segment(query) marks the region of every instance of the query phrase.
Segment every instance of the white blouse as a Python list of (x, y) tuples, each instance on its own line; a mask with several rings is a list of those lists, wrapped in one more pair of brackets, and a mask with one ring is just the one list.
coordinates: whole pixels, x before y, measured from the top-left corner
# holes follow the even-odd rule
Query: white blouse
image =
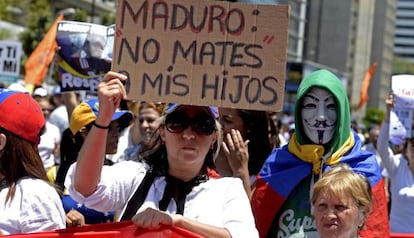
[[(190, 193), (186, 197), (183, 216), (196, 221), (206, 224), (227, 229), (233, 237), (244, 238), (253, 238), (258, 237), (258, 233), (255, 224), (249, 200), (240, 179), (231, 177), (226, 177), (217, 179), (210, 179), (206, 182), (194, 187)], [(128, 200), (132, 197), (145, 175), (148, 168), (146, 164), (134, 161), (123, 161), (111, 166), (104, 166), (102, 171), (101, 178), (96, 190), (93, 194), (86, 198), (76, 191), (72, 185), (76, 168), (76, 164), (72, 165), (68, 172), (68, 176), (66, 180), (66, 184), (72, 197), (76, 200), (90, 208), (100, 211), (108, 211), (113, 210), (118, 211), (118, 214), (122, 214), (127, 204)], [(148, 207), (158, 209), (158, 203), (162, 198), (166, 184), (165, 177), (159, 177), (154, 179), (147, 196), (139, 211), (143, 210)], [(167, 212), (172, 213), (176, 213), (176, 204), (172, 198), (167, 208)]]
[(0, 231), (4, 234), (30, 233), (35, 232), (48, 231), (65, 228), (66, 227), (65, 214), (60, 197), (54, 188), (43, 180), (25, 177), (19, 180), (16, 185), (16, 191), (14, 197), (5, 204), (5, 200), (9, 189), (7, 188), (0, 191)]

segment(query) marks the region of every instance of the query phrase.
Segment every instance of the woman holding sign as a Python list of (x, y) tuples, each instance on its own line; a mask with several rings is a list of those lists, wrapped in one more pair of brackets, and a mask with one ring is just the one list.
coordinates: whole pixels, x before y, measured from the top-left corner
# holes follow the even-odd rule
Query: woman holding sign
[(98, 95), (100, 103), (100, 109), (94, 125), (89, 133), (79, 154), (77, 166), (70, 174), (72, 185), (69, 189), (73, 197), (88, 206), (97, 210), (117, 210), (121, 212), (119, 217), (120, 221), (131, 219), (137, 226), (148, 229), (155, 229), (163, 225), (173, 225), (198, 234), (204, 237), (240, 237), (253, 238), (258, 236), (248, 198), (239, 179), (233, 178), (220, 178), (214, 170), (214, 160), (217, 155), (221, 140), (221, 126), (217, 120), (218, 116), (217, 108), (174, 104), (168, 107), (165, 114), (161, 117), (157, 136), (141, 154), (145, 161), (140, 162), (132, 161), (124, 161), (111, 166), (103, 166), (104, 145), (107, 139), (107, 126), (110, 122), (111, 116), (119, 105), (120, 101), (126, 98), (125, 88), (122, 83), (127, 79), (124, 75), (113, 72), (108, 72), (98, 88)]
[(391, 182), (391, 192), (390, 228), (391, 232), (400, 233), (414, 233), (414, 228), (412, 225), (414, 221), (414, 136), (411, 134), (410, 138), (405, 138), (403, 152), (392, 156), (389, 155), (388, 150), (390, 122), (390, 111), (394, 104), (394, 95), (390, 94), (386, 100), (387, 111), (386, 118), (382, 124), (377, 143), (378, 152), (382, 161), (382, 163), (387, 171)]

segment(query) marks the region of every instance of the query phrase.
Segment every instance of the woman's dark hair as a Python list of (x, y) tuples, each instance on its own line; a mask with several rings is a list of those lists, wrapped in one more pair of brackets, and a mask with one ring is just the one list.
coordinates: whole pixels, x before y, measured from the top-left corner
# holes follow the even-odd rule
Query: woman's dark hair
[(279, 129), (280, 127), (276, 124), (275, 123), (269, 115), (269, 120), (268, 129), (270, 144), (271, 148), (278, 148), (281, 146), (280, 141), (279, 135), (280, 131)]
[[(64, 188), (64, 182), (67, 172), (69, 168), (77, 159), (78, 154), (84, 142), (84, 139), (81, 133), (79, 132), (74, 135), (72, 134), (71, 130), (68, 128), (63, 131), (61, 139), (60, 148), (60, 156), (61, 162), (58, 169), (55, 181), (54, 183), (62, 189)], [(94, 123), (91, 123), (86, 126), (86, 129), (89, 131)]]
[(411, 141), (411, 143), (414, 147), (414, 137), (410, 138), (406, 138), (404, 142), (403, 147), (402, 154), (403, 154), (405, 159), (408, 161), (409, 161), (407, 153), (407, 151), (409, 148), (408, 149), (408, 145)]
[(16, 184), (18, 180), (22, 178), (27, 176), (33, 178), (40, 179), (48, 183), (49, 183), (43, 164), (36, 146), (30, 142), (21, 138), (6, 130), (7, 129), (0, 128), (0, 133), (2, 133), (7, 137), (7, 141), (0, 159), (0, 171), (4, 176), (4, 178), (10, 188), (6, 197), (5, 203), (13, 199), (16, 189)]
[(244, 125), (246, 132), (243, 136), (243, 140), (249, 140), (248, 148), (249, 154), (249, 162), (248, 166), (250, 175), (254, 175), (258, 174), (268, 156), (271, 152), (273, 148), (270, 142), (269, 135), (269, 124), (271, 120), (267, 111), (248, 110), (240, 109), (239, 113)]

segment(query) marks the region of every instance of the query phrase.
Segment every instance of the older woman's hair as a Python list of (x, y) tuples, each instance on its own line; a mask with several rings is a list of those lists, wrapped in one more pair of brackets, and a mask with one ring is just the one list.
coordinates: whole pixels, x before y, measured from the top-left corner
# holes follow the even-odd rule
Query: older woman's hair
[(331, 193), (334, 197), (341, 198), (345, 193), (351, 196), (359, 210), (363, 212), (365, 220), (372, 208), (373, 200), (371, 186), (367, 178), (363, 175), (355, 172), (346, 164), (339, 164), (328, 171), (324, 173), (322, 178), (314, 184), (311, 199), (312, 206), (315, 204), (317, 199), (321, 193), (326, 191)]

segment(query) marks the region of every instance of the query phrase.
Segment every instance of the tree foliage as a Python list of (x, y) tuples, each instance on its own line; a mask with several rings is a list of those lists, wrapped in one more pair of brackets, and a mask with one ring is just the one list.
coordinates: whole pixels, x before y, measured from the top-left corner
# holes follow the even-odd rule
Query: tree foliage
[(373, 125), (380, 125), (380, 123), (384, 120), (385, 116), (385, 112), (376, 108), (367, 108), (365, 116), (362, 120), (362, 121), (366, 128), (367, 128)]
[(400, 57), (394, 57), (393, 61), (392, 74), (414, 74), (414, 62)]

